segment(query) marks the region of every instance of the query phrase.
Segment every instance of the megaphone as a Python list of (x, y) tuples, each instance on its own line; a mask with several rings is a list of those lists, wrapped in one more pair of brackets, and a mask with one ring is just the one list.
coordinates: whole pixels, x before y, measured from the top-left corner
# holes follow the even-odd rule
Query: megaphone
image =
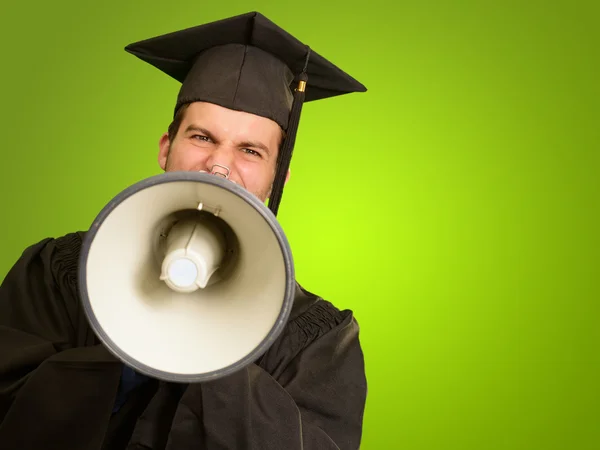
[(124, 363), (140, 373), (162, 380), (187, 383), (204, 381), (225, 376), (257, 360), (275, 341), (285, 326), (293, 304), (295, 285), (293, 257), (286, 236), (274, 215), (259, 199), (240, 186), (222, 177), (200, 172), (168, 172), (140, 181), (121, 192), (102, 209), (85, 235), (80, 256), (79, 289), (85, 313), (92, 329), (109, 351)]

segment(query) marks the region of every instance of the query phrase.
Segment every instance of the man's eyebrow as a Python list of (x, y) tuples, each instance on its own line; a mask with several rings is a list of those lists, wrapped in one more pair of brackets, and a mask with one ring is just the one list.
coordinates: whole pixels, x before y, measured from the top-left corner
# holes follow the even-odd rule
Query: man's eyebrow
[(213, 139), (213, 136), (211, 132), (204, 128), (200, 126), (192, 124), (191, 124), (185, 129), (185, 133), (191, 132), (192, 131), (201, 133), (212, 139)]

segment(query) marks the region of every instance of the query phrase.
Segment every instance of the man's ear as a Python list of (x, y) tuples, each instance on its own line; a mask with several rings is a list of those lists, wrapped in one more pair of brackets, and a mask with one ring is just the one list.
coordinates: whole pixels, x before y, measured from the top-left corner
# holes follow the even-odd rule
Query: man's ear
[(167, 170), (166, 169), (167, 160), (170, 146), (170, 142), (169, 137), (166, 131), (161, 137), (159, 141), (159, 149), (158, 160), (159, 164), (163, 171)]
[(288, 182), (291, 175), (291, 171), (289, 168), (286, 175), (285, 183), (284, 181), (284, 186), (287, 185), (287, 181)]

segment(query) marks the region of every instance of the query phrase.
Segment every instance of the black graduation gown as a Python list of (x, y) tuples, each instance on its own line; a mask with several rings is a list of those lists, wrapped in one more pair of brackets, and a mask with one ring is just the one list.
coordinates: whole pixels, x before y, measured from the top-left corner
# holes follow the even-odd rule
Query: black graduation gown
[(359, 329), (351, 311), (342, 311), (298, 286), (294, 309), (285, 330), (260, 360), (225, 378), (187, 386), (150, 380), (136, 388), (116, 414), (113, 409), (124, 366), (101, 345), (88, 324), (78, 297), (77, 268), (83, 233), (72, 233), (57, 239), (48, 238), (26, 249), (7, 275), (0, 289), (0, 448), (4, 450), (45, 449), (78, 450), (149, 449), (181, 450), (186, 449), (254, 449), (267, 450), (358, 449), (360, 444), (367, 388), (363, 356), (358, 337)]

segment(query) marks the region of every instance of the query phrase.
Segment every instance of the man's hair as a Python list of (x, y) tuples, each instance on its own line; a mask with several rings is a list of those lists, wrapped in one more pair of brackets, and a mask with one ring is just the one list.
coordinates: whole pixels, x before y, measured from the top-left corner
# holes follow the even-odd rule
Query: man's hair
[(168, 136), (171, 143), (173, 142), (178, 132), (184, 117), (186, 111), (189, 106), (189, 102), (181, 106), (177, 111), (172, 122), (170, 124), (168, 128)]
[[(173, 142), (179, 130), (187, 109), (191, 103), (186, 103), (181, 106), (177, 111), (172, 121), (168, 127), (168, 137), (171, 144)], [(278, 166), (281, 156), (281, 149), (287, 135), (285, 130), (281, 129), (282, 133), (281, 143), (280, 144), (276, 163)]]

